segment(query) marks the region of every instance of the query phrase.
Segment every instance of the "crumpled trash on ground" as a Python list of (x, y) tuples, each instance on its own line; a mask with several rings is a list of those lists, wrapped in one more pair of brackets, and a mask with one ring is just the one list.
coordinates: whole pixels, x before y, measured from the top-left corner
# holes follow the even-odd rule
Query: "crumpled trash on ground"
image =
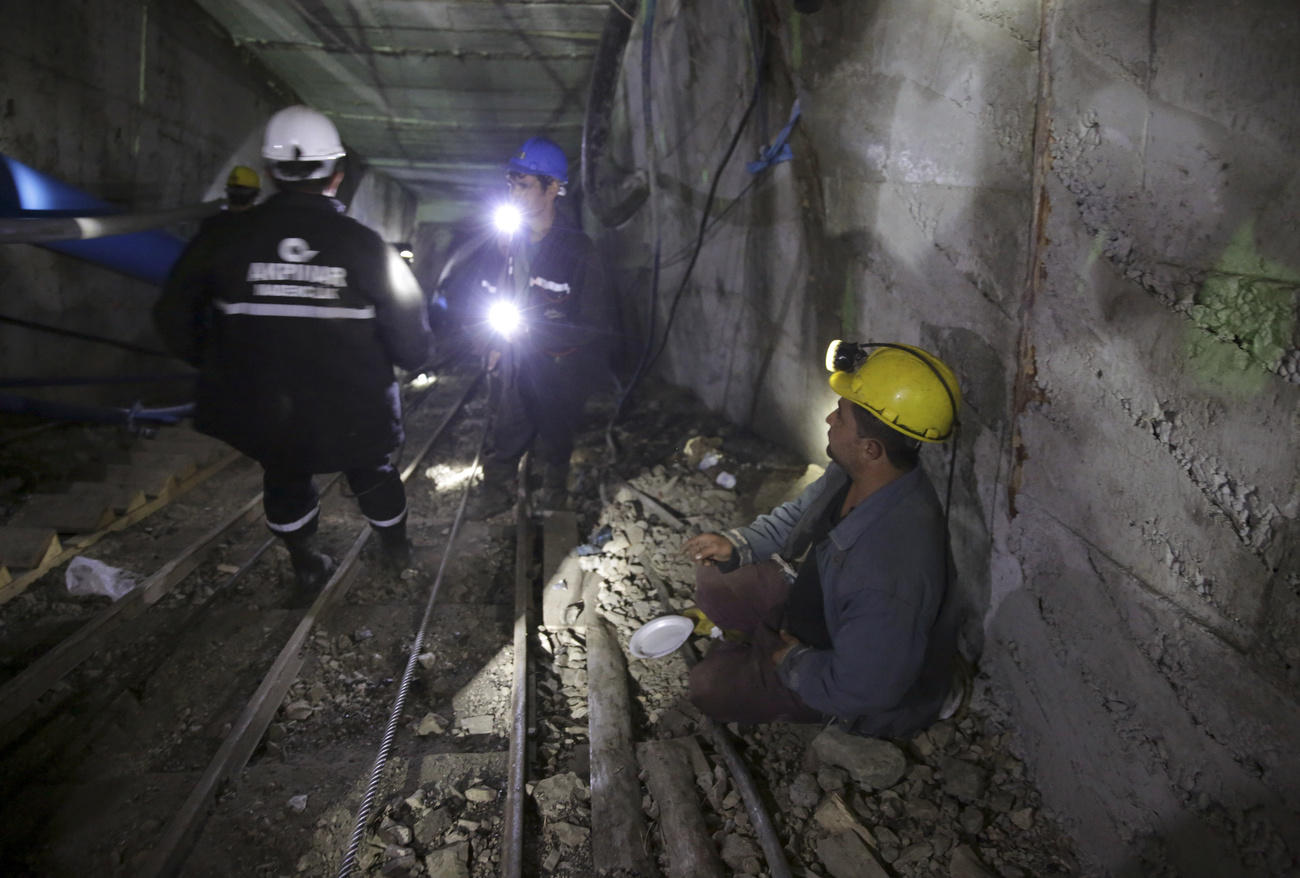
[(720, 450), (724, 441), (719, 437), (694, 436), (686, 441), (682, 452), (689, 466), (703, 470), (715, 465), (720, 462), (721, 458)]
[(582, 556), (601, 554), (603, 545), (612, 538), (612, 529), (609, 525), (605, 525), (591, 535), (588, 543), (577, 547), (576, 554)]
[(83, 556), (79, 556), (70, 561), (66, 569), (65, 580), (69, 593), (76, 595), (106, 596), (115, 601), (127, 594), (139, 584), (140, 578), (132, 572), (113, 567), (99, 561)]

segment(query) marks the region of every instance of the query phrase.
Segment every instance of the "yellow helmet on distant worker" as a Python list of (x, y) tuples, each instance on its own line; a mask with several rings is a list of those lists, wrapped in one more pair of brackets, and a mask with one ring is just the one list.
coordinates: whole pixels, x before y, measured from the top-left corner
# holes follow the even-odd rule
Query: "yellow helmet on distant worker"
[[(951, 436), (961, 400), (960, 388), (952, 371), (943, 361), (926, 351), (909, 345), (879, 346), (854, 368), (843, 368), (845, 360), (831, 356), (838, 346), (846, 344), (836, 341), (828, 352), (828, 367), (833, 370), (828, 383), (836, 393), (870, 412), (890, 427), (912, 438), (928, 442), (941, 442)], [(852, 345), (853, 349), (861, 351), (863, 346)], [(831, 361), (841, 364), (838, 369)]]
[(238, 165), (231, 170), (226, 182), (226, 187), (240, 187), (252, 189), (260, 189), (260, 178), (256, 171), (246, 166)]

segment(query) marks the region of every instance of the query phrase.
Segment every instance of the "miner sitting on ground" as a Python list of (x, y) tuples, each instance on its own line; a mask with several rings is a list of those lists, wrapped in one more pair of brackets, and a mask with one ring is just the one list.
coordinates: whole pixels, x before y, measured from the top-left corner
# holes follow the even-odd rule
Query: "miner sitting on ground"
[(829, 467), (796, 499), (736, 530), (694, 536), (683, 549), (697, 564), (697, 605), (720, 627), (744, 632), (744, 642), (719, 641), (690, 674), (690, 699), (703, 713), (723, 722), (822, 721), (836, 718), (859, 734), (893, 738), (921, 729), (938, 719), (952, 684), (956, 647), (955, 599), (948, 579), (944, 512), (919, 462), (920, 442), (940, 442), (950, 437), (961, 396), (954, 375), (942, 361), (917, 348), (881, 345), (867, 358), (864, 346), (841, 343), (829, 384), (841, 397), (827, 418)]

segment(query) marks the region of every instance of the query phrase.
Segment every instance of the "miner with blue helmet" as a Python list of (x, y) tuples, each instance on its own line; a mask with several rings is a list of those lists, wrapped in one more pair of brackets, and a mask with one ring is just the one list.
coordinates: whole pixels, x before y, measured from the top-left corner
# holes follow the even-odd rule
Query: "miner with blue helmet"
[(511, 481), (520, 456), (531, 448), (542, 472), (542, 507), (559, 509), (568, 505), (567, 482), (574, 437), (594, 377), (604, 370), (604, 342), (608, 337), (608, 298), (601, 261), (592, 240), (557, 209), (568, 184), (568, 162), (561, 147), (545, 137), (530, 138), (505, 164), (509, 199), (521, 216), (520, 228), (502, 240), (505, 263), (495, 296), (511, 301), (521, 319), (513, 332), (491, 336), (488, 361), (500, 380), (489, 451), (485, 459), (483, 484), (474, 509), (480, 515), (493, 514), (509, 505)]

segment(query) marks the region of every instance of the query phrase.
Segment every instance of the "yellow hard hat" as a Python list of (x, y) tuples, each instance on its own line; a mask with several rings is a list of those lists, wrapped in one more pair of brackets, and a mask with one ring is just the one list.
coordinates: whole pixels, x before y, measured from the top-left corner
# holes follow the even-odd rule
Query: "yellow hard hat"
[(922, 349), (906, 345), (877, 347), (855, 370), (834, 370), (828, 382), (837, 394), (864, 408), (890, 427), (912, 438), (929, 442), (941, 442), (950, 437), (961, 400), (960, 390), (953, 372), (943, 361)]
[(252, 189), (260, 189), (260, 178), (256, 171), (246, 166), (238, 165), (233, 167), (226, 181), (226, 187), (242, 187)]

